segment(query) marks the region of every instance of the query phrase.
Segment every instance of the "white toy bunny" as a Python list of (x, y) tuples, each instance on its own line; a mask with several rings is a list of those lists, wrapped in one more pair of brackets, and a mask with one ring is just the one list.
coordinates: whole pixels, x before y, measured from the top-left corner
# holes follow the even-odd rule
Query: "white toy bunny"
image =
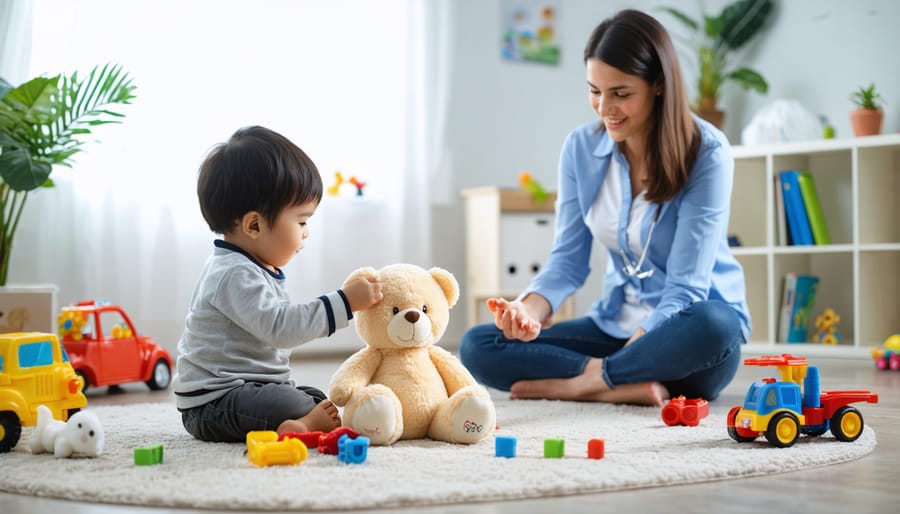
[(102, 453), (104, 442), (104, 432), (103, 427), (96, 415), (89, 411), (80, 411), (71, 416), (67, 422), (54, 419), (50, 409), (44, 405), (39, 405), (37, 409), (37, 424), (29, 442), (29, 447), (32, 453), (53, 452), (56, 458), (70, 457), (75, 453), (83, 454), (92, 457), (97, 457)]

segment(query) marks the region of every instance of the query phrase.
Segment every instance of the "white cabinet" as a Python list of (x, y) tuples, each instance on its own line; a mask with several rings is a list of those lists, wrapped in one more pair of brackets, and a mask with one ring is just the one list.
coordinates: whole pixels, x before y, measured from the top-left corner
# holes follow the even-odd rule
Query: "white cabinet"
[[(488, 320), (487, 310), (484, 304), (488, 298), (495, 297), (515, 298), (530, 282), (548, 256), (551, 248), (554, 234), (554, 211), (555, 193), (550, 193), (545, 201), (538, 205), (527, 191), (492, 187), (481, 187), (464, 190), (466, 234), (466, 281), (461, 291), (467, 303), (469, 326)], [(554, 316), (557, 320), (572, 317), (574, 299), (570, 297)]]
[[(867, 355), (871, 347), (882, 343), (891, 334), (900, 331), (900, 163), (900, 134), (843, 139), (778, 144), (756, 147), (735, 147), (735, 173), (729, 234), (737, 234), (742, 246), (733, 248), (733, 252), (744, 267), (749, 305), (753, 322), (751, 348), (767, 352), (828, 355)], [(791, 169), (807, 171), (813, 176), (832, 244), (809, 246), (778, 245), (774, 179), (778, 172)], [(776, 343), (783, 278), (788, 271), (814, 274), (820, 277), (810, 323), (829, 306), (841, 317), (837, 328), (842, 338), (838, 345)]]

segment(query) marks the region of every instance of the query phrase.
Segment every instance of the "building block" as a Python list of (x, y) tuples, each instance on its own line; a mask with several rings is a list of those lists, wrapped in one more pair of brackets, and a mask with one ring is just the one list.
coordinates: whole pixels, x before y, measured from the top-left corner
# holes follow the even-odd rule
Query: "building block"
[(516, 456), (516, 445), (517, 441), (515, 437), (511, 436), (495, 436), (495, 456), (497, 457), (512, 458)]
[(604, 457), (605, 449), (605, 441), (602, 439), (595, 438), (588, 441), (587, 451), (589, 459), (601, 459)]
[(255, 465), (263, 467), (274, 465), (297, 465), (307, 459), (308, 449), (300, 439), (292, 438), (285, 438), (279, 441), (279, 437), (276, 431), (252, 431), (247, 433), (246, 439), (248, 459)]
[(565, 444), (563, 439), (544, 439), (544, 458), (562, 458), (564, 455), (564, 446)]
[(151, 465), (162, 464), (163, 460), (163, 446), (160, 444), (135, 448), (134, 453), (134, 464), (144, 466)]
[(680, 396), (673, 398), (662, 408), (661, 413), (662, 420), (668, 425), (671, 426), (682, 424), (688, 426), (697, 426), (702, 418), (708, 417), (709, 411), (709, 405), (706, 399), (700, 398), (687, 399), (682, 394)]
[(367, 456), (367, 452), (370, 442), (369, 438), (364, 436), (359, 436), (352, 438), (346, 434), (342, 434), (338, 441), (338, 458), (341, 462), (357, 464), (364, 462)]

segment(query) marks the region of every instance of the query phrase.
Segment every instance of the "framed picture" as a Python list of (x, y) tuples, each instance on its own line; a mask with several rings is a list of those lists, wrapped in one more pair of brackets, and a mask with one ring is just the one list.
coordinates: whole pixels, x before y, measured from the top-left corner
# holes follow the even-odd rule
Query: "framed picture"
[(25, 332), (43, 332), (56, 333), (57, 299), (56, 301), (57, 290), (55, 286), (0, 287), (0, 333)]
[(504, 59), (519, 61), (530, 61), (555, 65), (559, 63), (560, 55), (559, 39), (557, 33), (559, 10), (559, 1), (517, 0), (504, 0), (501, 4), (503, 25), (502, 30), (501, 54)]

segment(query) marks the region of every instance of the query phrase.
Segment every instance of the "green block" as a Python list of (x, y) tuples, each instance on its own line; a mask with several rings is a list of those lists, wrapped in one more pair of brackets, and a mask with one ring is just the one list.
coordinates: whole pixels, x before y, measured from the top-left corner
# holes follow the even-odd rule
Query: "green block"
[(564, 446), (565, 444), (563, 439), (544, 439), (544, 458), (562, 458), (564, 455)]
[(163, 448), (161, 444), (160, 444), (136, 448), (134, 451), (134, 461), (135, 465), (143, 465), (141, 466), (160, 464), (163, 462)]

